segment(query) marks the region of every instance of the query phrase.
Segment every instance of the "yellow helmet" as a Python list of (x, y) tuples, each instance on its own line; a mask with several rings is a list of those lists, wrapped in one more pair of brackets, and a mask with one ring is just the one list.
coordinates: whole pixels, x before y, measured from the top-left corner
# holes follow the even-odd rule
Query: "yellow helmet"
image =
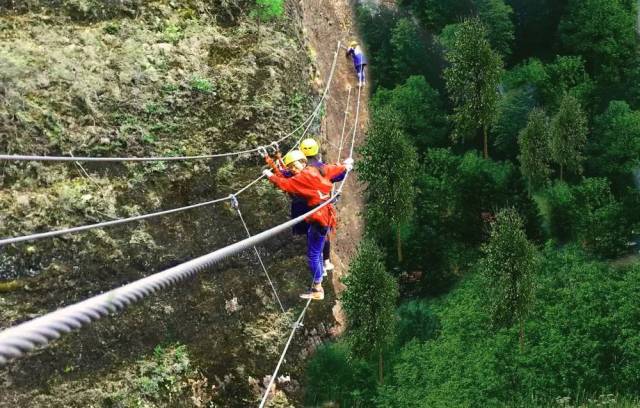
[(293, 162), (302, 160), (306, 161), (306, 157), (302, 151), (298, 150), (292, 150), (284, 156), (283, 161), (285, 165), (285, 166), (289, 166)]
[(351, 41), (350, 43), (350, 47), (354, 48), (358, 46), (358, 43), (355, 41)]
[(317, 142), (313, 139), (309, 138), (304, 140), (300, 143), (300, 149), (304, 154), (306, 157), (315, 156), (317, 155), (319, 150), (319, 146)]

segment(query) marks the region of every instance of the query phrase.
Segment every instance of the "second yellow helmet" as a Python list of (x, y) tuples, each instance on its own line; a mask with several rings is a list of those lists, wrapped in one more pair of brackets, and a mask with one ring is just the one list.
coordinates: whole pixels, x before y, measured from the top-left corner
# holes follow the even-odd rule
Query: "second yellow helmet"
[(304, 140), (300, 143), (300, 149), (304, 154), (306, 157), (315, 156), (318, 154), (319, 150), (319, 146), (317, 142), (313, 139), (309, 138)]
[(292, 150), (284, 156), (283, 161), (285, 165), (285, 166), (289, 166), (293, 162), (302, 160), (306, 161), (306, 157), (302, 151), (298, 150)]

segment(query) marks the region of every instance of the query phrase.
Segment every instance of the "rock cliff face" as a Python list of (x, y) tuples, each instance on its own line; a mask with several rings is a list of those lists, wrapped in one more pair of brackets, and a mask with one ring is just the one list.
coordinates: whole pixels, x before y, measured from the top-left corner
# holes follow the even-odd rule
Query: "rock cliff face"
[[(319, 96), (312, 82), (326, 73), (316, 73), (301, 30), (300, 4), (288, 4), (284, 18), (258, 27), (249, 14), (252, 1), (31, 0), (24, 2), (0, 1), (0, 152), (14, 154), (120, 156), (189, 155), (240, 150), (269, 142), (293, 129), (307, 117)], [(260, 249), (289, 315), (281, 314), (251, 251), (202, 273), (195, 279), (153, 296), (120, 314), (98, 322), (0, 370), (0, 407), (252, 406), (278, 356), (300, 302), (296, 295), (307, 283), (303, 241), (285, 233)], [(220, 248), (247, 236), (233, 210), (225, 203), (137, 223), (5, 247), (0, 250), (0, 328), (4, 328)], [(259, 175), (261, 160), (256, 157), (241, 157), (200, 161), (117, 164), (0, 163), (0, 236), (6, 237), (130, 216), (210, 200), (234, 192)], [(287, 198), (262, 181), (238, 198), (250, 230), (260, 231), (288, 219)], [(312, 309), (307, 320), (318, 342), (331, 324), (330, 302)], [(300, 378), (287, 377), (288, 373), (299, 372), (300, 362), (292, 362), (279, 383), (289, 394), (276, 397), (282, 405), (297, 399)], [(291, 349), (294, 357), (306, 348), (304, 338)]]

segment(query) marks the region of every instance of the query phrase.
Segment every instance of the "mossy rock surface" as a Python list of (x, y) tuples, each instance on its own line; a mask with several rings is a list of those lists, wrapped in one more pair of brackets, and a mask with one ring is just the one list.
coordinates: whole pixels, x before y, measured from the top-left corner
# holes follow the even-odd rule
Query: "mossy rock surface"
[[(0, 2), (0, 151), (14, 154), (114, 156), (196, 155), (247, 149), (271, 141), (295, 128), (310, 113), (317, 96), (310, 88), (309, 59), (302, 50), (299, 23), (286, 15), (281, 22), (260, 25), (260, 43), (256, 43), (257, 26), (248, 16), (247, 2), (242, 1), (30, 0), (23, 2)], [(303, 240), (285, 233), (259, 248), (285, 306), (293, 308), (290, 315), (282, 316), (251, 250), (233, 257), (191, 280), (150, 297), (118, 315), (104, 319), (0, 370), (0, 407), (154, 407), (247, 406), (255, 403), (256, 387), (249, 379), (261, 379), (271, 371), (300, 302), (297, 295), (308, 283)], [(4, 328), (157, 272), (247, 237), (233, 209), (225, 203), (140, 222), (6, 247), (0, 253), (0, 328)], [(259, 157), (240, 157), (183, 162), (117, 163), (4, 163), (0, 164), (0, 236), (8, 237), (131, 216), (210, 200), (236, 191), (258, 175), (262, 164)], [(288, 219), (288, 199), (263, 180), (238, 198), (251, 232), (258, 232)], [(167, 374), (175, 379), (144, 383), (149, 364), (159, 364), (153, 350), (159, 345), (175, 358), (177, 346), (188, 359), (187, 367)], [(329, 303), (310, 314), (317, 322), (330, 315)], [(303, 345), (295, 344), (292, 353), (300, 353)]]

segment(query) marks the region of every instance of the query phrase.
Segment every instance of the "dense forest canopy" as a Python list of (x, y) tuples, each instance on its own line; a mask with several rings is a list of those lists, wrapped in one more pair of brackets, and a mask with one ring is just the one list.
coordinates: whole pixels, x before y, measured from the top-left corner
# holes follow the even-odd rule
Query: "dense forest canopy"
[[(363, 268), (370, 268), (370, 254), (383, 253), (387, 275), (399, 281), (400, 291), (385, 283), (377, 266), (369, 284), (348, 285), (344, 297), (348, 324), (345, 339), (322, 348), (308, 366), (308, 401), (311, 405), (333, 400), (343, 406), (414, 407), (559, 406), (637, 406), (640, 395), (640, 308), (637, 293), (640, 283), (637, 243), (640, 198), (637, 182), (640, 153), (640, 59), (637, 29), (637, 3), (631, 0), (399, 0), (394, 8), (359, 5), (357, 13), (372, 72), (371, 125), (358, 170), (367, 183), (367, 238), (351, 265), (356, 280)], [(356, 346), (363, 335), (382, 336), (368, 354)], [(399, 305), (393, 318), (388, 315), (388, 297), (395, 296)], [(379, 322), (380, 333), (362, 324), (364, 318)], [(353, 299), (366, 299), (367, 308), (353, 303)], [(395, 327), (392, 340), (383, 328)], [(340, 376), (326, 375), (338, 366)]]

